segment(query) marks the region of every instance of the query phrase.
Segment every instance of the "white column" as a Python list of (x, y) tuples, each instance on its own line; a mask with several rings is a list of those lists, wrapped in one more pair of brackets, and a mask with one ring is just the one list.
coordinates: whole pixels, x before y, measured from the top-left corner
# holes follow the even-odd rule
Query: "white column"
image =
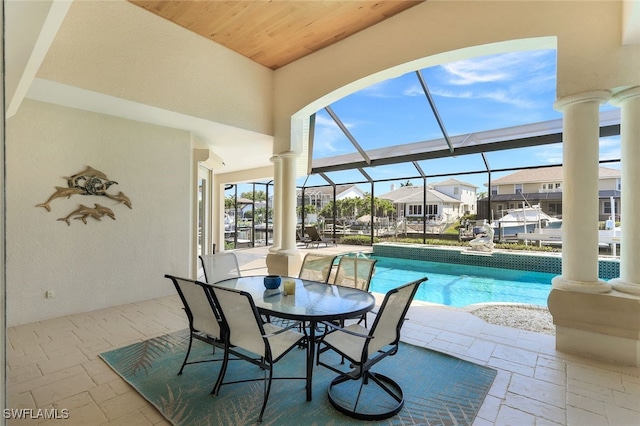
[(296, 207), (297, 202), (296, 189), (296, 161), (297, 153), (291, 151), (279, 154), (282, 163), (281, 170), (281, 183), (280, 187), (281, 211), (279, 216), (281, 220), (280, 225), (281, 230), (280, 253), (293, 254), (298, 252), (296, 242), (296, 226), (297, 222)]
[(621, 244), (620, 277), (610, 281), (616, 290), (640, 296), (640, 261), (638, 261), (640, 254), (640, 223), (638, 219), (640, 214), (640, 85), (617, 93), (612, 100), (613, 104), (621, 107), (621, 167), (622, 171), (621, 206)]
[[(268, 251), (272, 252), (276, 252), (280, 249), (281, 243), (281, 213), (282, 209), (281, 204), (281, 196), (282, 168), (282, 160), (277, 156), (273, 156), (270, 160), (274, 165), (273, 206), (272, 204), (273, 214), (273, 244)], [(268, 229), (268, 221), (267, 223), (267, 231)]]
[(610, 291), (611, 286), (598, 278), (598, 238), (599, 200), (598, 196), (599, 142), (599, 106), (610, 98), (610, 91), (592, 91), (571, 96), (558, 100), (553, 107), (563, 112), (563, 224), (562, 275), (554, 278), (552, 282), (555, 289), (589, 293), (602, 293)]

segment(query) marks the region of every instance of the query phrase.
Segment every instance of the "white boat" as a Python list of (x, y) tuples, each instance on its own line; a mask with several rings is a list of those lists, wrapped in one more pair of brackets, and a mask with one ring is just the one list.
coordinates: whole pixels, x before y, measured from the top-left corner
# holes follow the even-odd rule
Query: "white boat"
[[(562, 220), (558, 220), (544, 228), (535, 228), (533, 232), (529, 233), (522, 233), (518, 234), (518, 240), (540, 241), (544, 243), (562, 243), (563, 230), (562, 229)], [(598, 231), (598, 241), (600, 245), (605, 245), (620, 244), (621, 238), (621, 228), (612, 226), (607, 226), (607, 229)]]
[(544, 229), (550, 226), (556, 226), (561, 223), (561, 220), (550, 216), (545, 213), (536, 205), (532, 207), (525, 207), (517, 209), (511, 209), (501, 218), (493, 222), (491, 226), (495, 229), (494, 233), (501, 238), (510, 236), (514, 237), (521, 233), (532, 233), (537, 229)]

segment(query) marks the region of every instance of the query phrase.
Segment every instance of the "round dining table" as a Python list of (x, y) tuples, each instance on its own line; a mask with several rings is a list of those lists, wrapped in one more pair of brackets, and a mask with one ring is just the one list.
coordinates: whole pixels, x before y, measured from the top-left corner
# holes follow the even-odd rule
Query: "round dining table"
[[(354, 288), (295, 278), (283, 277), (281, 285), (276, 289), (266, 289), (264, 283), (264, 276), (247, 276), (228, 279), (211, 284), (215, 286), (240, 290), (250, 294), (260, 314), (303, 322), (308, 328), (308, 333), (306, 369), (306, 397), (309, 402), (312, 398), (312, 381), (315, 356), (315, 332), (318, 323), (324, 321), (333, 321), (359, 317), (373, 309), (375, 305), (375, 298), (368, 292)], [(285, 294), (285, 287), (290, 288), (295, 281), (295, 290), (293, 294)]]

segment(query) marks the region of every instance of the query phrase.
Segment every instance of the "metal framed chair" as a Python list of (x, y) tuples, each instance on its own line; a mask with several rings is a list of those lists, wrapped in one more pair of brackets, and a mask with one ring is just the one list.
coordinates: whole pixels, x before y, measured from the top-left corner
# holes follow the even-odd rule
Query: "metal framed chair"
[(232, 252), (220, 252), (216, 254), (202, 255), (199, 256), (204, 272), (204, 281), (210, 284), (230, 278), (235, 278), (241, 276), (236, 254)]
[[(365, 291), (369, 291), (370, 282), (374, 274), (377, 259), (371, 259), (363, 257), (353, 256), (342, 256), (339, 261), (337, 271), (334, 280), (334, 284), (346, 287), (353, 287)], [(367, 327), (367, 316), (365, 313), (360, 319)]]
[[(305, 335), (291, 329), (298, 326), (297, 322), (285, 328), (263, 322), (250, 294), (246, 292), (212, 286), (206, 287), (216, 303), (221, 315), (224, 336), (227, 350), (231, 345), (236, 349), (233, 353), (240, 358), (259, 366), (265, 373), (265, 377), (261, 379), (254, 379), (236, 380), (224, 383), (224, 379), (229, 359), (229, 350), (225, 351), (224, 360), (214, 393), (217, 395), (223, 385), (233, 384), (259, 380), (264, 380), (264, 399), (257, 422), (261, 422), (268, 400), (273, 379), (273, 365), (285, 356), (291, 349), (298, 346), (304, 339)], [(306, 377), (278, 377), (277, 380), (306, 379)], [(254, 358), (237, 350), (241, 349), (258, 356)]]
[[(187, 351), (183, 363), (177, 375), (181, 375), (186, 365), (206, 362), (223, 361), (220, 358), (187, 362), (192, 348), (193, 340), (196, 339), (206, 343), (212, 345), (214, 355), (216, 347), (225, 350), (225, 345), (223, 341), (221, 321), (215, 307), (213, 300), (209, 295), (205, 288), (206, 284), (193, 280), (173, 276), (168, 274), (164, 276), (172, 281), (179, 295), (189, 322), (189, 342)], [(220, 374), (213, 388), (212, 393), (215, 389), (220, 376)]]
[(328, 283), (329, 279), (336, 256), (334, 255), (324, 255), (312, 253), (307, 253), (304, 258), (301, 267), (298, 278)]
[[(325, 322), (328, 331), (321, 338), (319, 343), (317, 363), (339, 374), (331, 383), (328, 390), (329, 401), (339, 411), (351, 417), (362, 420), (379, 420), (391, 417), (398, 413), (405, 403), (402, 388), (392, 378), (370, 371), (372, 367), (385, 358), (396, 354), (399, 346), (401, 328), (410, 305), (420, 284), (428, 279), (425, 277), (391, 290), (386, 294), (379, 311), (370, 330), (358, 324), (352, 324), (342, 328), (330, 322)], [(322, 359), (322, 355), (331, 350), (350, 361), (350, 365), (348, 371), (335, 357), (332, 365)], [(373, 388), (374, 383), (378, 388)]]
[(338, 268), (334, 280), (334, 284), (344, 286), (357, 288), (364, 291), (368, 291), (371, 279), (374, 273), (376, 261), (378, 260), (355, 256), (342, 256), (338, 264)]

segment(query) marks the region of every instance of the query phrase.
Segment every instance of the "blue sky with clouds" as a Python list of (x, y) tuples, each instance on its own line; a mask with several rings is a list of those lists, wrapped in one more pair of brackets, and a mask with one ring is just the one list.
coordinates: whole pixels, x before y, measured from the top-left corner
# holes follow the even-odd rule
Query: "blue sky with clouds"
[[(420, 70), (450, 136), (562, 118), (562, 114), (554, 110), (556, 76), (556, 50), (540, 50), (508, 53), (457, 61)], [(335, 102), (330, 106), (364, 150), (440, 138), (442, 134), (432, 113), (415, 71), (399, 77), (376, 84)], [(486, 153), (491, 169), (556, 164), (562, 162), (562, 146), (558, 144), (501, 152)], [(318, 159), (357, 151), (325, 110), (317, 112), (313, 156)], [(468, 171), (484, 170), (484, 163), (480, 155), (468, 155), (419, 162), (427, 176)], [(375, 179), (385, 179), (400, 176), (418, 176), (417, 172), (410, 164), (365, 169)], [(619, 137), (601, 140), (601, 158), (619, 158)], [(353, 180), (365, 180), (357, 171), (327, 174), (337, 183), (344, 182), (351, 176)], [(484, 173), (476, 175), (460, 175), (455, 177), (483, 188), (488, 176)], [(309, 178), (308, 184), (323, 184), (323, 178)], [(388, 191), (388, 185), (380, 184), (377, 194)], [(443, 180), (447, 177), (437, 177), (433, 181)]]
[[(556, 78), (556, 50), (539, 50), (508, 53), (468, 59), (419, 70), (433, 98), (448, 134), (452, 136), (562, 118), (562, 114), (554, 109)], [(364, 150), (441, 138), (442, 134), (435, 119), (416, 73), (411, 72), (399, 77), (378, 83), (335, 102), (331, 108)], [(558, 144), (485, 154), (492, 169), (559, 164), (562, 160), (562, 145)], [(318, 159), (357, 151), (324, 109), (317, 112), (313, 156)], [(480, 154), (421, 161), (419, 164), (427, 176), (486, 170)], [(407, 163), (364, 169), (374, 179), (391, 179), (420, 175), (413, 166)], [(600, 140), (601, 159), (620, 158), (619, 136)], [(336, 184), (366, 180), (358, 171), (327, 173)], [(487, 173), (449, 176), (477, 185), (479, 191), (486, 191)], [(394, 182), (376, 184), (375, 193), (379, 195), (389, 190), (391, 183), (398, 185), (407, 179), (399, 179)], [(323, 185), (327, 182), (318, 176), (309, 176), (306, 186)], [(434, 183), (448, 178), (443, 176), (427, 180)], [(605, 167), (620, 168), (616, 162)], [(369, 184), (360, 185), (366, 191), (370, 190)], [(422, 185), (422, 179), (412, 181), (416, 185)], [(301, 185), (306, 181), (303, 176), (297, 183)], [(506, 175), (494, 173), (492, 179)], [(607, 104), (601, 110), (615, 108)]]

